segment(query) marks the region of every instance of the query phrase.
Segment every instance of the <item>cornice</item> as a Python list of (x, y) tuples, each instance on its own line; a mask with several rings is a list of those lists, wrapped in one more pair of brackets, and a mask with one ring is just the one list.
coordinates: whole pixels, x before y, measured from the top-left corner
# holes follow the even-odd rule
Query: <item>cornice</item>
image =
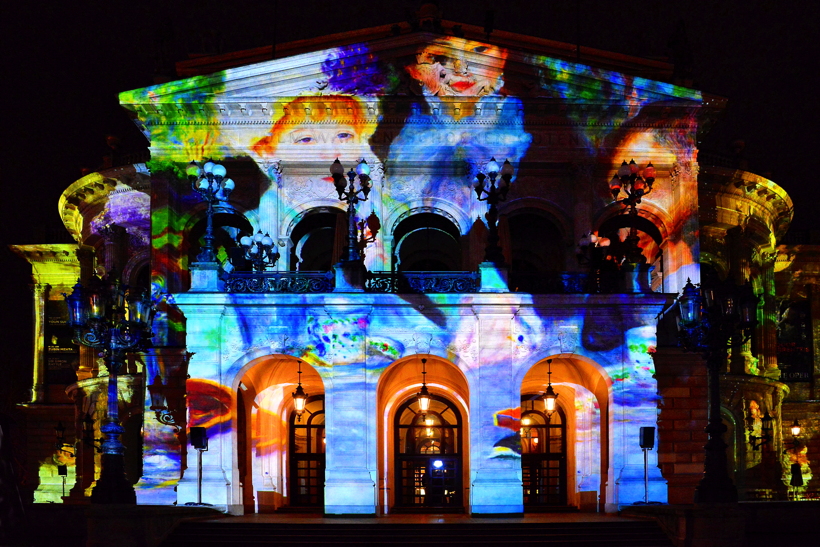
[(748, 227), (752, 218), (758, 219), (771, 233), (766, 235), (772, 246), (785, 235), (793, 217), (793, 203), (786, 191), (774, 182), (759, 175), (745, 171), (701, 164), (698, 179), (700, 202), (700, 217), (702, 226), (713, 224), (719, 225)]
[(150, 188), (150, 173), (144, 164), (134, 164), (105, 170), (89, 174), (73, 183), (64, 191), (59, 200), (58, 206), (60, 215), (66, 228), (74, 239), (79, 243), (83, 243), (88, 234), (89, 223), (104, 207), (111, 193), (129, 192), (136, 191), (148, 193)]
[(72, 286), (80, 275), (80, 265), (77, 255), (78, 246), (74, 244), (38, 244), (36, 245), (10, 245), (11, 250), (31, 264), (32, 268), (32, 279), (35, 284), (47, 284), (53, 286)]

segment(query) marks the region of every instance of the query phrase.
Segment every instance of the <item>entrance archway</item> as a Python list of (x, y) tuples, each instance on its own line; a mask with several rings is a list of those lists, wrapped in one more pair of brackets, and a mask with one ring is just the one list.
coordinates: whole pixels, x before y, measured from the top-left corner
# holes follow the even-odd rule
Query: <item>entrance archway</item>
[[(525, 511), (537, 511), (559, 506), (576, 507), (584, 511), (597, 511), (605, 498), (609, 460), (609, 409), (611, 380), (604, 370), (594, 362), (575, 355), (559, 354), (537, 362), (524, 374), (521, 384), (521, 460)], [(542, 395), (549, 381), (558, 395), (556, 411), (547, 421)], [(531, 442), (527, 444), (526, 435), (538, 435), (538, 448)], [(529, 417), (530, 424), (523, 423)]]
[(463, 506), (462, 493), (462, 440), (463, 436), (461, 415), (456, 405), (445, 397), (433, 395), (429, 410), (421, 411), (417, 397), (410, 397), (397, 409), (394, 420), (394, 458), (396, 501), (395, 507), (399, 509), (424, 510), (461, 510)]
[[(469, 390), (466, 377), (460, 368), (443, 358), (428, 354), (409, 356), (390, 364), (379, 380), (377, 399), (380, 454), (379, 463), (379, 512), (462, 511), (468, 499), (470, 438), (469, 433)], [(421, 387), (423, 369), (426, 385), (432, 397), (431, 408), (427, 416), (421, 417), (416, 397)], [(423, 497), (415, 498), (416, 480), (424, 491)], [(427, 419), (433, 422), (429, 427), (431, 435), (427, 435)], [(428, 362), (423, 367), (422, 358)]]
[(299, 380), (297, 358), (284, 355), (268, 355), (254, 360), (247, 364), (239, 374), (236, 384), (237, 410), (235, 483), (241, 486), (236, 503), (243, 505), (246, 513), (275, 511), (287, 506), (320, 508), (323, 501), (324, 479), (324, 382), (315, 369), (303, 361), (301, 365), (301, 383), (309, 398), (302, 420), (296, 421), (292, 395)]

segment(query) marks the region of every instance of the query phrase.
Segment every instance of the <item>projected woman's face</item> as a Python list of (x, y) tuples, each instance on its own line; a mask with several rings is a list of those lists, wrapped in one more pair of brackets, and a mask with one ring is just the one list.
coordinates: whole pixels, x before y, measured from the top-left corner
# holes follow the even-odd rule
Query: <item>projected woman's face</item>
[(278, 145), (278, 153), (284, 156), (292, 154), (309, 154), (313, 160), (322, 160), (330, 163), (338, 157), (344, 163), (345, 159), (352, 161), (362, 156), (362, 151), (353, 145), (360, 143), (360, 136), (352, 126), (343, 125), (324, 127), (313, 124), (305, 124), (283, 134)]
[(416, 64), (407, 66), (406, 69), (410, 76), (419, 82), (429, 94), (439, 96), (480, 97), (495, 92), (503, 83), (501, 79), (506, 52), (492, 45), (469, 41), (459, 38), (448, 38), (437, 40), (416, 55)]

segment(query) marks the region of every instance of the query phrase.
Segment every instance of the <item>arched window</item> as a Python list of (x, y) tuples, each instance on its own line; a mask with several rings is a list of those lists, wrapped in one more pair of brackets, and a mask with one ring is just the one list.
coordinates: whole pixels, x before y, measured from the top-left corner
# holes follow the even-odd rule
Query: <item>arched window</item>
[(295, 271), (328, 271), (334, 263), (338, 262), (345, 244), (346, 228), (346, 217), (342, 211), (327, 208), (323, 208), (307, 213), (294, 228), (291, 234), (292, 247), (291, 251), (290, 270)]
[(560, 231), (544, 211), (529, 208), (516, 211), (507, 218), (510, 252), (512, 262), (509, 275), (511, 290), (516, 292), (539, 293), (547, 292), (546, 287), (550, 280), (550, 274), (565, 271), (564, 241)]
[(394, 233), (394, 254), (393, 258), (394, 270), (401, 271), (457, 271), (462, 269), (461, 237), (456, 226), (448, 219), (435, 213), (423, 212), (409, 217), (399, 223)]

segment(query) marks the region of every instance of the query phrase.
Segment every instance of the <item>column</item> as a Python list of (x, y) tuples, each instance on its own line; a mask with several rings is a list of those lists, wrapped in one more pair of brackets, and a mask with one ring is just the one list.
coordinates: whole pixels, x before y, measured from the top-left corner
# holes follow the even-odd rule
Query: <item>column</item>
[(326, 381), (326, 449), (325, 514), (375, 515), (377, 503), (376, 477), (377, 452), (375, 418), (375, 390), (367, 387), (365, 361), (366, 325), (372, 308), (357, 306), (326, 306), (328, 316), (318, 319), (324, 323), (323, 330), (331, 339), (332, 379), (332, 383)]
[(470, 425), (471, 513), (476, 514), (523, 514), (522, 474), (520, 460), (508, 458), (493, 458), (494, 446), (500, 439), (500, 435), (506, 435), (510, 431), (502, 432), (494, 423), (494, 414), (502, 409), (517, 408), (520, 404), (520, 390), (513, 380), (512, 361), (512, 329), (513, 313), (499, 313), (499, 307), (483, 306), (473, 306), (473, 311), (478, 316), (479, 358), (480, 366), (477, 386), (471, 384), (470, 411)]
[(36, 403), (41, 403), (45, 402), (45, 331), (47, 318), (46, 317), (46, 303), (50, 286), (47, 284), (39, 283), (32, 286), (33, 290), (34, 316), (34, 339), (33, 354), (34, 358), (33, 369), (33, 381), (31, 397), (31, 402)]

